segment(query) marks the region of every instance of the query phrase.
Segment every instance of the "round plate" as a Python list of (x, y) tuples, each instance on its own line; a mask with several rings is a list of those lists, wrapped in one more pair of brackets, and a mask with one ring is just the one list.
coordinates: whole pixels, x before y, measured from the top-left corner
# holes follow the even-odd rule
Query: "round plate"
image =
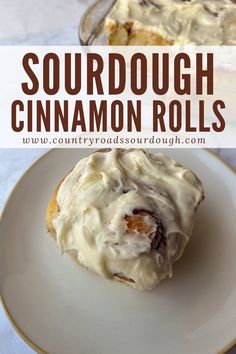
[(83, 268), (76, 265), (67, 255), (61, 256), (53, 239), (47, 234), (45, 226), (45, 211), (53, 190), (62, 177), (68, 173), (78, 160), (89, 154), (92, 150), (80, 149), (51, 150), (35, 163), (27, 172), (16, 186), (5, 207), (0, 226), (0, 291), (4, 305), (11, 319), (22, 336), (38, 351), (42, 350), (52, 354), (156, 354), (179, 353), (184, 354), (215, 353), (224, 349), (236, 336), (236, 259), (235, 255), (236, 243), (236, 178), (235, 173), (209, 152), (202, 150), (165, 150), (165, 152), (196, 172), (204, 183), (206, 198), (199, 210), (193, 235), (181, 259), (175, 265), (173, 278), (164, 280), (153, 291), (141, 292), (118, 283), (103, 279)]

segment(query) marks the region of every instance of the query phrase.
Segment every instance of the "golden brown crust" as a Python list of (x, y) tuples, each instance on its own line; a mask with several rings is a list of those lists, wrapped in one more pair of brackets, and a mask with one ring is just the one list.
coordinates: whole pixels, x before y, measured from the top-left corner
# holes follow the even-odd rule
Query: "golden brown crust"
[(117, 26), (111, 33), (108, 40), (109, 41), (109, 45), (118, 46), (124, 46), (128, 45), (129, 39), (129, 37), (127, 29), (123, 26)]
[(165, 46), (172, 45), (173, 43), (169, 41), (164, 40), (162, 37), (154, 33), (146, 31), (140, 30), (135, 30), (137, 31), (133, 31), (130, 36), (128, 45), (137, 46), (143, 45), (144, 46), (149, 46), (147, 45), (154, 46)]
[[(64, 180), (64, 178), (63, 178), (54, 191), (54, 192), (49, 202), (46, 213), (46, 223), (47, 229), (49, 233), (53, 238), (56, 242), (56, 233), (53, 224), (53, 220), (58, 214), (60, 210), (59, 206), (57, 202), (57, 196), (59, 189), (61, 185)], [(77, 257), (77, 252), (73, 251), (67, 251), (67, 252), (73, 261), (79, 265), (80, 265), (80, 263)]]
[(151, 46), (156, 45), (161, 46), (174, 45), (173, 41), (168, 41), (159, 35), (150, 31), (134, 29), (132, 22), (123, 24), (119, 24), (115, 22), (110, 20), (105, 23), (105, 32), (108, 37), (108, 41), (109, 45), (118, 46), (124, 46), (128, 45), (133, 46), (138, 46), (142, 45), (145, 46), (149, 45)]
[(59, 206), (57, 202), (57, 194), (61, 184), (64, 181), (62, 180), (58, 185), (55, 190), (49, 202), (46, 213), (46, 225), (49, 233), (53, 235), (55, 234), (55, 230), (53, 224), (53, 220), (58, 214), (60, 210)]

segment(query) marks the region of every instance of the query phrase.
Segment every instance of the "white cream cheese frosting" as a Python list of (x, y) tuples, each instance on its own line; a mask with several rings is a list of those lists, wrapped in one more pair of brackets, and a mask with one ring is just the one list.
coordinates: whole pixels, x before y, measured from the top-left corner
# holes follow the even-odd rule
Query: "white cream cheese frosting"
[(134, 30), (144, 29), (162, 36), (164, 40), (172, 41), (177, 45), (185, 45), (189, 44), (204, 45), (236, 45), (236, 0), (117, 0), (107, 17), (106, 21), (113, 21), (121, 24), (132, 23)]
[[(58, 216), (54, 219), (54, 227), (56, 231), (58, 247), (62, 252), (72, 250), (78, 252), (78, 260), (84, 265), (104, 277), (112, 278), (116, 275), (131, 281), (136, 288), (143, 289), (152, 288), (167, 275), (172, 276), (172, 265), (181, 255), (192, 231), (196, 210), (203, 197), (203, 189), (200, 180), (189, 170), (183, 167), (175, 161), (162, 154), (153, 155), (142, 149), (113, 149), (105, 152), (96, 152), (81, 160), (64, 180), (59, 189), (57, 196), (60, 211)], [(128, 227), (134, 214), (139, 214), (138, 218), (149, 228), (149, 235), (142, 234), (142, 230), (138, 232), (132, 232)], [(154, 241), (159, 227), (161, 232), (158, 240)]]

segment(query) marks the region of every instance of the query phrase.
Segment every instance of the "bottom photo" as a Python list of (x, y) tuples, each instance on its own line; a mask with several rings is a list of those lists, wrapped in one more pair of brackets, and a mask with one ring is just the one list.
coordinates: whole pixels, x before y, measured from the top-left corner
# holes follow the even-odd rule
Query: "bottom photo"
[(0, 234), (0, 353), (110, 354), (112, 349), (113, 354), (174, 353), (188, 354), (209, 353), (236, 353), (236, 322), (235, 301), (236, 277), (236, 223), (235, 219), (236, 191), (236, 149), (88, 149), (0, 149), (0, 174), (1, 186), (0, 205), (1, 211)]

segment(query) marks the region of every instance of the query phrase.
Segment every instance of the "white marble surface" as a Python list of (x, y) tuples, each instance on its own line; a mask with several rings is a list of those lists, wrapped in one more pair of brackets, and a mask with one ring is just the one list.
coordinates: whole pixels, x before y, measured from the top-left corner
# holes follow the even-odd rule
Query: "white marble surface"
[(9, 0), (5, 1), (0, 1), (0, 39), (10, 39), (15, 38), (17, 43), (18, 37), (27, 36), (33, 34), (45, 33), (51, 31), (59, 31), (71, 27), (75, 27), (78, 25), (81, 15), (92, 0), (42, 0), (40, 1), (36, 0)]
[[(13, 0), (3, 1), (0, 1), (0, 45), (75, 45), (79, 44), (77, 35), (78, 25), (81, 16), (87, 7), (94, 0)], [(14, 185), (24, 172), (45, 150), (35, 149), (8, 149), (0, 149), (0, 213), (8, 196)], [(0, 304), (0, 354), (27, 354), (34, 353), (15, 332), (11, 326)], [(221, 150), (217, 152), (236, 167), (236, 150)], [(236, 349), (230, 351), (230, 354), (236, 354)]]

